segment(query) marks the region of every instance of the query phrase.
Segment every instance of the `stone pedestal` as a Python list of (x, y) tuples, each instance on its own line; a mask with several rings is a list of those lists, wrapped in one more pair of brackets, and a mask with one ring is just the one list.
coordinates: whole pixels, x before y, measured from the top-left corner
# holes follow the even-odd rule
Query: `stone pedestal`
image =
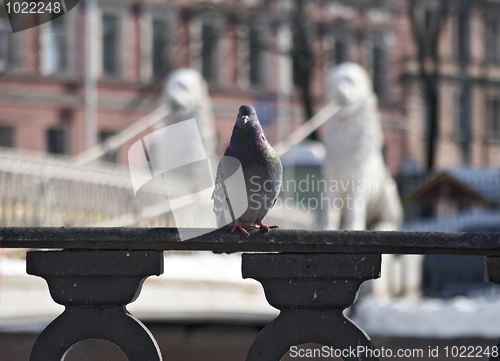
[(70, 347), (82, 340), (93, 338), (106, 340), (118, 346), (130, 361), (158, 361), (162, 359), (157, 343), (144, 325), (126, 310), (126, 306), (138, 297), (144, 280), (151, 275), (160, 275), (163, 271), (163, 251), (82, 250), (69, 250), (65, 251), (36, 251), (27, 253), (27, 274), (39, 276), (47, 281), (51, 295), (54, 301), (65, 306), (66, 310), (40, 334), (32, 350), (30, 361), (47, 361), (62, 360)]
[(341, 351), (344, 360), (379, 360), (369, 353), (373, 346), (368, 336), (343, 314), (343, 310), (355, 302), (360, 285), (366, 280), (380, 277), (381, 256), (374, 254), (244, 254), (242, 260), (242, 273), (244, 278), (254, 278), (262, 284), (268, 302), (281, 311), (278, 317), (263, 329), (251, 345), (246, 361), (278, 361), (292, 346), (307, 343), (318, 343)]

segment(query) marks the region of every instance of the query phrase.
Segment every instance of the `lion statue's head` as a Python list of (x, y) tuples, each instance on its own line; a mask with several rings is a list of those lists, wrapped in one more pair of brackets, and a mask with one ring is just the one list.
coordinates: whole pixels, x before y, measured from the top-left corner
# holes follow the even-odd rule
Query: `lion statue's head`
[(330, 71), (328, 76), (327, 95), (328, 100), (335, 100), (342, 105), (354, 105), (364, 103), (368, 101), (376, 101), (376, 97), (373, 91), (372, 82), (369, 75), (365, 69), (357, 63), (347, 62), (334, 67)]
[(208, 87), (202, 76), (197, 70), (189, 68), (181, 68), (170, 73), (166, 80), (164, 87), (164, 96), (167, 103), (173, 112), (168, 118), (168, 124), (173, 124), (185, 120), (195, 118), (208, 156), (216, 154), (217, 143), (216, 134), (213, 116), (212, 102), (208, 92)]
[(377, 104), (377, 98), (373, 91), (371, 77), (363, 67), (355, 63), (347, 62), (334, 67), (330, 71), (327, 79), (326, 102), (334, 101), (344, 107), (339, 113), (327, 122), (324, 139), (328, 160), (335, 162), (337, 167), (342, 167), (344, 163), (347, 168), (353, 162), (357, 163), (366, 161), (370, 155), (381, 152), (383, 141), (382, 129)]

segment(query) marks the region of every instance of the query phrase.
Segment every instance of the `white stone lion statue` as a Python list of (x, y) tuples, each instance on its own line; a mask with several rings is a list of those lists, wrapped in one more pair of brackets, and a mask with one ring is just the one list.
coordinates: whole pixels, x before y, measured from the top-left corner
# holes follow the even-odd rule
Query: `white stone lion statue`
[[(211, 100), (206, 82), (197, 70), (188, 68), (181, 68), (170, 73), (165, 81), (163, 89), (163, 99), (172, 111), (156, 128), (159, 130), (174, 124), (194, 118), (204, 147), (206, 158), (210, 159), (216, 156), (218, 144)], [(210, 177), (209, 169), (195, 162), (169, 171), (169, 175), (162, 180), (167, 183), (168, 193), (168, 200), (172, 206), (172, 199), (185, 195), (196, 194), (196, 200), (185, 206), (181, 210), (174, 212), (176, 227), (211, 227), (213, 222), (210, 195), (203, 197), (201, 190), (205, 188)], [(170, 162), (168, 157), (173, 153), (172, 149), (178, 146), (158, 136), (154, 144), (153, 149), (155, 163), (153, 166), (158, 169), (164, 169)], [(210, 205), (210, 212), (204, 212), (202, 206), (205, 203)], [(163, 187), (161, 182), (157, 182), (154, 186)]]
[[(327, 182), (329, 206), (325, 229), (369, 230), (397, 230), (402, 222), (402, 208), (396, 185), (383, 159), (382, 148), (384, 140), (379, 113), (377, 107), (377, 98), (372, 89), (372, 83), (369, 75), (360, 65), (353, 63), (343, 63), (333, 68), (329, 73), (327, 89), (327, 102), (334, 100), (344, 108), (326, 123), (323, 141), (326, 149), (326, 155), (323, 167), (324, 178)], [(401, 272), (394, 272), (396, 258), (384, 254), (382, 280), (374, 283), (374, 293), (381, 295), (391, 295), (405, 291), (396, 289), (403, 287), (403, 283), (413, 288), (420, 285), (411, 286), (407, 283), (419, 283), (419, 280), (387, 280), (388, 275), (398, 273), (398, 278)]]
[(327, 150), (323, 170), (325, 178), (330, 186), (328, 192), (330, 205), (327, 229), (372, 230), (397, 230), (402, 220), (402, 210), (396, 186), (384, 162), (382, 152), (383, 136), (376, 96), (373, 91), (369, 75), (360, 65), (353, 63), (345, 63), (333, 68), (328, 77), (328, 102), (334, 100), (344, 107), (339, 114), (327, 122), (323, 141)]
[(181, 68), (170, 73), (164, 85), (164, 95), (166, 100), (173, 112), (167, 119), (167, 123), (162, 126), (169, 125), (182, 121), (195, 118), (205, 149), (208, 158), (217, 154), (217, 139), (213, 115), (212, 102), (208, 92), (208, 88), (206, 83), (202, 76), (197, 70), (190, 68)]

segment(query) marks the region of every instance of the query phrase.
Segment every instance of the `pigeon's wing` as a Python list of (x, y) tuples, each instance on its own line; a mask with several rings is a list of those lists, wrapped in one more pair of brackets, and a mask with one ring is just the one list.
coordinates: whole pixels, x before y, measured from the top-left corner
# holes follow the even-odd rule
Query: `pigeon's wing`
[(271, 181), (274, 186), (273, 190), (267, 190), (263, 183), (261, 189), (264, 191), (262, 195), (263, 199), (270, 199), (270, 202), (265, 202), (265, 206), (260, 211), (258, 215), (258, 221), (262, 221), (262, 220), (275, 205), (277, 201), (280, 191), (282, 183), (283, 168), (280, 160), (273, 148), (267, 143), (266, 145), (268, 149), (269, 154), (266, 158), (267, 168), (267, 172), (265, 177), (261, 177), (267, 181)]
[(275, 198), (274, 199), (269, 209), (273, 208), (276, 202), (280, 192), (282, 183), (283, 175), (283, 167), (280, 159), (274, 150), (268, 142), (266, 145), (270, 154), (269, 159), (268, 157), (270, 175), (272, 182), (274, 186), (274, 194), (271, 196)]
[[(277, 199), (278, 199), (281, 188), (282, 182), (282, 172), (283, 174), (282, 167), (281, 168), (281, 170), (275, 175), (276, 179), (274, 180), (275, 188), (275, 197), (273, 202), (271, 206), (272, 209), (276, 203)], [(280, 164), (281, 165), (281, 161)]]
[(273, 208), (276, 203), (278, 197), (276, 197), (273, 202), (270, 208), (271, 210)]
[(219, 164), (217, 171), (215, 182), (215, 187), (212, 195), (213, 203), (213, 211), (216, 217), (217, 228), (222, 227), (232, 222), (232, 218), (230, 212), (227, 202), (226, 193), (224, 187), (224, 179), (221, 168), (221, 165)]

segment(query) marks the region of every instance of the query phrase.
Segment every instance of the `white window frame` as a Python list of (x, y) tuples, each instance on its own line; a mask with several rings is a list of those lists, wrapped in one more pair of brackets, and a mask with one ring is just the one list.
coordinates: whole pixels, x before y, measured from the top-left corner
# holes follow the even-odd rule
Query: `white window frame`
[(466, 101), (462, 102), (460, 98), (462, 97), (463, 93), (463, 92), (460, 88), (453, 92), (453, 135), (454, 139), (458, 142), (463, 142), (466, 138), (467, 134), (462, 134), (460, 126), (460, 111), (459, 107), (462, 106), (464, 107), (463, 111), (467, 111), (466, 106), (468, 105), (464, 102)]
[(0, 26), (4, 29), (8, 31), (11, 37), (12, 45), (12, 63), (4, 69), (0, 69), (0, 73), (7, 72), (15, 72), (22, 69), (22, 64), (23, 60), (22, 54), (24, 47), (24, 40), (25, 32), (12, 33), (11, 27), (8, 18), (0, 18)]
[(498, 102), (499, 108), (499, 112), (497, 121), (499, 122), (499, 128), (500, 126), (500, 94), (494, 94), (490, 96), (489, 96), (487, 100), (488, 101), (487, 106), (487, 112), (486, 114), (487, 118), (486, 120), (487, 128), (486, 132), (488, 141), (497, 143), (500, 142), (500, 128), (497, 134), (493, 133), (492, 119), (491, 108), (492, 101), (496, 100)]
[(190, 53), (190, 67), (197, 69), (201, 74), (203, 69), (202, 58), (202, 29), (203, 25), (209, 25), (214, 27), (217, 32), (217, 49), (215, 49), (216, 57), (215, 61), (216, 65), (214, 79), (207, 80), (209, 83), (213, 83), (221, 85), (228, 85), (230, 82), (230, 73), (222, 71), (220, 64), (221, 65), (226, 59), (228, 45), (225, 37), (227, 33), (225, 30), (227, 28), (228, 22), (227, 18), (220, 13), (213, 11), (203, 13), (201, 14), (195, 14), (191, 19), (189, 26), (190, 39), (191, 39), (189, 47)]
[(347, 46), (348, 61), (353, 61), (353, 52), (354, 46), (352, 46), (354, 39), (353, 35), (348, 33), (335, 30), (331, 29), (327, 29), (324, 36), (322, 40), (323, 46), (323, 73), (325, 74), (323, 77), (323, 88), (325, 92), (328, 91), (328, 81), (329, 83), (328, 75), (332, 68), (337, 65), (334, 60), (335, 54), (335, 45), (338, 40), (343, 43)]
[[(462, 43), (460, 37), (460, 22), (461, 10), (458, 10), (453, 13), (452, 17), (453, 21), (453, 40), (454, 56), (457, 61), (460, 61), (460, 44)], [(472, 32), (471, 34), (473, 24), (472, 23), (473, 21), (472, 14), (468, 14), (467, 21), (465, 25), (467, 27), (466, 36), (467, 42), (466, 47), (464, 51), (466, 52), (465, 57), (465, 61), (471, 61), (473, 57), (472, 50)]]
[[(72, 135), (70, 126), (50, 126), (45, 129), (46, 138), (46, 152), (51, 154), (68, 155), (72, 155), (71, 142)], [(64, 132), (66, 138), (64, 143), (64, 152), (60, 153), (55, 153), (49, 152), (50, 148), (49, 141), (49, 131), (60, 131)]]
[(383, 84), (386, 84), (381, 95), (377, 95), (379, 99), (385, 99), (390, 98), (391, 86), (391, 80), (390, 76), (392, 43), (391, 41), (393, 34), (389, 32), (382, 32), (370, 34), (369, 38), (365, 40), (362, 51), (363, 57), (363, 65), (370, 75), (370, 79), (373, 87), (374, 75), (374, 59), (373, 57), (375, 48), (380, 48), (384, 52), (385, 62), (382, 63), (384, 75), (384, 79)]
[[(500, 64), (500, 19), (493, 17), (489, 17), (485, 23), (486, 31), (486, 43), (487, 55), (486, 53), (488, 63), (497, 65)], [(496, 23), (496, 35), (493, 35), (492, 29), (491, 28), (493, 23)], [(496, 50), (496, 54), (493, 53), (494, 48), (492, 47), (493, 43), (493, 40), (496, 40)], [(496, 39), (493, 39), (491, 36), (496, 36)]]
[[(128, 74), (126, 74), (126, 71), (130, 62), (129, 56), (133, 55), (128, 52), (130, 44), (123, 39), (131, 39), (131, 33), (133, 30), (133, 25), (130, 19), (130, 5), (128, 4), (103, 3), (99, 5), (97, 13), (98, 19), (98, 26), (97, 57), (99, 60), (97, 69), (99, 77), (112, 78), (129, 78)], [(116, 16), (118, 20), (117, 61), (118, 61), (116, 74), (108, 74), (104, 73), (103, 64), (102, 44), (103, 34), (103, 15), (109, 15)]]
[(154, 20), (161, 20), (165, 21), (167, 26), (166, 31), (166, 35), (168, 39), (167, 48), (171, 68), (173, 68), (175, 63), (176, 36), (177, 22), (178, 15), (176, 11), (162, 7), (146, 6), (143, 10), (140, 17), (140, 77), (143, 82), (148, 82), (153, 81), (153, 41), (152, 26)]
[[(372, 43), (371, 45), (370, 60), (371, 78), (374, 92), (380, 100), (388, 97), (388, 94), (390, 90), (390, 85), (388, 85), (389, 79), (388, 69), (390, 68), (390, 65), (388, 64), (390, 52), (389, 48), (384, 44), (376, 43)], [(375, 65), (374, 53), (377, 48), (381, 50), (383, 55), (382, 64), (381, 64), (383, 76), (381, 81), (382, 93), (377, 95), (374, 88), (375, 84), (375, 68), (374, 63)]]
[(331, 30), (326, 32), (323, 41), (323, 47), (324, 51), (327, 55), (324, 60), (324, 65), (327, 70), (331, 69), (333, 66), (337, 65), (334, 60), (335, 54), (335, 46), (336, 42), (340, 42), (346, 45), (348, 57), (348, 61), (353, 61), (354, 56), (353, 51), (354, 47), (351, 45), (354, 43), (355, 39), (353, 35), (345, 32), (346, 31)]
[[(0, 123), (0, 131), (3, 130), (10, 129), (12, 132), (12, 145), (7, 147), (17, 148), (17, 134), (18, 130), (16, 126), (13, 124), (6, 124)], [(5, 145), (0, 145), (0, 146), (5, 147)]]
[[(11, 50), (13, 47), (12, 45), (13, 41), (13, 34), (11, 31), (11, 27), (7, 18), (0, 18), (0, 28), (1, 30), (6, 32), (10, 38), (11, 46)], [(8, 70), (12, 68), (13, 64), (15, 64), (13, 57), (14, 54), (9, 54), (12, 58), (10, 63), (8, 64), (0, 64), (0, 72), (3, 72)]]
[(260, 8), (264, 6), (264, 1), (262, 0), (241, 0), (242, 5), (248, 8), (252, 8), (256, 9)]
[[(66, 68), (61, 71), (55, 71), (50, 68), (49, 51), (50, 51), (49, 42), (52, 29), (52, 23), (51, 21), (41, 24), (39, 34), (40, 55), (39, 70), (42, 75), (73, 75), (77, 73), (78, 57), (78, 30), (79, 9), (76, 7), (61, 17), (64, 18), (66, 38), (65, 39), (67, 63)], [(48, 14), (44, 14), (44, 16), (48, 16)]]
[(238, 25), (237, 30), (238, 37), (237, 54), (237, 65), (238, 69), (237, 74), (237, 86), (241, 89), (247, 89), (251, 87), (263, 89), (269, 89), (270, 85), (270, 61), (271, 59), (270, 52), (265, 49), (260, 49), (259, 66), (260, 70), (259, 77), (257, 84), (251, 84), (250, 44), (250, 36), (252, 30), (256, 30), (261, 44), (266, 44), (266, 42), (270, 41), (272, 32), (270, 24), (257, 21), (257, 23), (252, 26), (245, 24)]

